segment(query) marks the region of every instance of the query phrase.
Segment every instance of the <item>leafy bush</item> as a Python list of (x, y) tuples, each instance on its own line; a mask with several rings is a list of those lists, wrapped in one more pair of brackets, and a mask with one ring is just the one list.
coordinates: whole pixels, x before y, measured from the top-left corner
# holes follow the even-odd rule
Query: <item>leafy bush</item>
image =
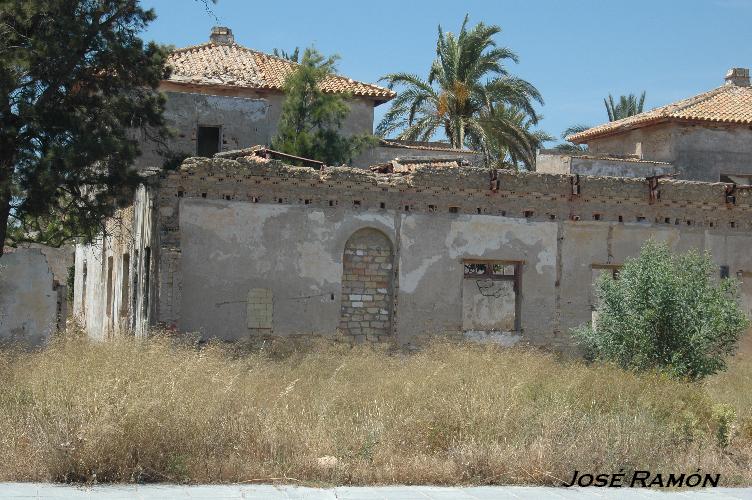
[(584, 347), (589, 358), (614, 362), (623, 368), (636, 370), (657, 369), (678, 377), (696, 380), (726, 369), (725, 358), (735, 352), (737, 344), (748, 323), (739, 305), (738, 281), (730, 278), (715, 280), (718, 270), (709, 255), (693, 251), (683, 254), (672, 254), (665, 244), (649, 241), (642, 248), (639, 257), (627, 260), (616, 279), (606, 273), (595, 283), (599, 302), (596, 321), (592, 324), (575, 329), (574, 334)]

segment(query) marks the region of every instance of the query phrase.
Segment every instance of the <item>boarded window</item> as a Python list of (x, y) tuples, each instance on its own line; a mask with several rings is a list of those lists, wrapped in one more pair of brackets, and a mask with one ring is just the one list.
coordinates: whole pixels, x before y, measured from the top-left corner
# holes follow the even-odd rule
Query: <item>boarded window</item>
[(211, 157), (220, 151), (220, 127), (216, 126), (199, 126), (197, 133), (197, 155), (201, 157)]
[(521, 332), (521, 283), (523, 262), (519, 261), (492, 261), (464, 260), (463, 265), (463, 330), (467, 332)]

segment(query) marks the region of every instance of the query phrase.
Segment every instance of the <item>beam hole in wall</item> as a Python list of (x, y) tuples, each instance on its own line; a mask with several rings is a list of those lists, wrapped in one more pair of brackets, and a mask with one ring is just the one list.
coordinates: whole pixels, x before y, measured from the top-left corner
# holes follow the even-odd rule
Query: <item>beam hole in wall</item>
[(393, 249), (390, 240), (382, 232), (372, 228), (365, 228), (357, 231), (350, 236), (345, 245), (343, 258), (341, 314), (339, 328), (342, 333), (351, 337), (357, 342), (373, 342), (386, 340), (391, 331), (393, 266)]
[(551, 220), (556, 220), (557, 217), (556, 214), (549, 214), (550, 221)]
[(309, 199), (304, 199), (304, 204), (307, 205), (311, 204), (311, 200)]
[(357, 208), (359, 208), (361, 205), (361, 201), (359, 200), (353, 200), (353, 206)]
[(736, 226), (736, 225), (735, 221), (731, 221), (730, 220), (729, 225), (731, 228), (735, 228)]
[(177, 197), (182, 198), (184, 195), (184, 191), (182, 189), (177, 191)]
[(410, 205), (405, 205), (404, 207), (404, 211), (407, 212), (411, 211), (410, 210)]
[(434, 205), (428, 205), (428, 211), (431, 212), (436, 212), (436, 206)]
[(601, 220), (601, 214), (595, 213), (592, 215), (593, 220), (599, 221), (597, 220)]
[(207, 198), (207, 193), (205, 192), (203, 193), (201, 193), (201, 197), (203, 198)]
[(666, 217), (664, 220), (664, 223), (669, 224), (671, 223), (671, 221), (670, 217)]
[(524, 216), (525, 218), (529, 218), (533, 216), (534, 215), (534, 211), (532, 210), (525, 210), (524, 212)]
[(623, 221), (623, 216), (619, 215), (618, 218), (618, 222), (622, 223)]
[(384, 209), (386, 208), (386, 204), (384, 202), (380, 202), (380, 209)]
[(450, 206), (448, 209), (449, 213), (451, 213), (455, 214), (459, 212), (459, 207), (455, 206)]
[(637, 216), (636, 219), (637, 222), (646, 222), (646, 217), (644, 216)]

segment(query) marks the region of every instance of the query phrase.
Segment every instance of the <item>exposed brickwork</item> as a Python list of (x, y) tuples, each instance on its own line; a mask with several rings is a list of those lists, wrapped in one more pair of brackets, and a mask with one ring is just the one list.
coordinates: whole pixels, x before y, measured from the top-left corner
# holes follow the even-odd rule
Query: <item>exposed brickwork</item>
[(367, 229), (358, 231), (349, 239), (345, 247), (343, 258), (342, 294), (340, 330), (346, 335), (352, 336), (356, 342), (370, 341), (386, 341), (391, 329), (393, 254), (392, 247), (387, 237), (378, 231)]

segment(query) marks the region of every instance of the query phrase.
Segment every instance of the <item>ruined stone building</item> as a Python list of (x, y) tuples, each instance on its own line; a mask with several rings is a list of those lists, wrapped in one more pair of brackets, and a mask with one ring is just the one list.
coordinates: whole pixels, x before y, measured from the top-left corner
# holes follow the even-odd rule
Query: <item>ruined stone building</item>
[(428, 164), (403, 165), (401, 171), (295, 167), (247, 151), (213, 158), (189, 158), (175, 171), (151, 174), (137, 193), (134, 205), (109, 222), (109, 236), (89, 246), (77, 246), (74, 311), (94, 338), (130, 332), (143, 336), (154, 325), (230, 340), (256, 340), (276, 336), (344, 336), (355, 341), (416, 344), (433, 335), (512, 344), (520, 342), (570, 348), (570, 329), (590, 320), (595, 303), (591, 285), (599, 273), (614, 273), (650, 237), (666, 242), (677, 251), (695, 248), (711, 251), (719, 275), (741, 278), (745, 311), (752, 313), (752, 190), (741, 188), (733, 192), (723, 183), (493, 171), (463, 166), (445, 167)]
[[(198, 156), (211, 156), (218, 152), (241, 149), (257, 145), (269, 146), (276, 133), (284, 99), (284, 81), (297, 68), (294, 62), (250, 49), (236, 43), (231, 30), (225, 27), (214, 27), (209, 42), (175, 50), (168, 57), (167, 64), (172, 70), (171, 76), (160, 84), (159, 90), (166, 96), (165, 118), (174, 135), (164, 144), (155, 144), (141, 137), (142, 156), (136, 164), (140, 167), (157, 167), (163, 164), (167, 155)], [(346, 95), (349, 112), (340, 131), (346, 135), (373, 134), (374, 108), (395, 97), (394, 91), (373, 84), (360, 82), (344, 76), (331, 75), (321, 84), (324, 91)], [(399, 157), (478, 157), (474, 152), (453, 149), (442, 143), (411, 143), (382, 140), (378, 145), (365, 151), (351, 162), (353, 166), (364, 167)]]
[(576, 155), (549, 150), (541, 151), (538, 156), (537, 170), (542, 172), (641, 177), (672, 174), (680, 179), (734, 183), (740, 185), (752, 185), (752, 90), (748, 68), (733, 68), (727, 72), (724, 85), (704, 93), (633, 116), (591, 128), (568, 137), (571, 142), (587, 145), (588, 152)]

